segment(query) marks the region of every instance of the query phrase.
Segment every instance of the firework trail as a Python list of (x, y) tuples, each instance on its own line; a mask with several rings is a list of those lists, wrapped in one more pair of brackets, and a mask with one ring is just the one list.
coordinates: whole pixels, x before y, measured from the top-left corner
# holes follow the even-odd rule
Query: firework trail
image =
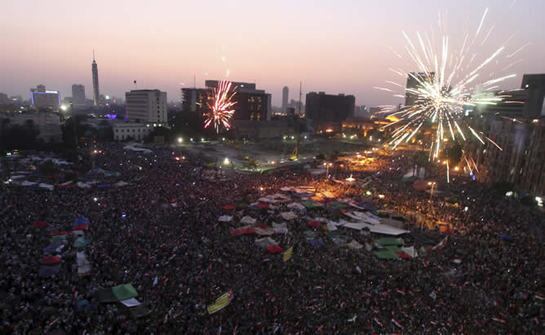
[[(447, 34), (435, 40), (426, 34), (416, 33), (416, 37), (412, 38), (403, 31), (403, 36), (406, 42), (405, 50), (412, 67), (417, 68), (418, 72), (405, 71), (401, 69), (389, 69), (405, 81), (409, 72), (409, 80), (415, 84), (405, 90), (406, 96), (398, 92), (406, 86), (390, 81), (386, 81), (387, 87), (375, 87), (376, 89), (392, 93), (394, 97), (406, 97), (412, 101), (401, 109), (396, 106), (382, 106), (382, 113), (396, 116), (399, 120), (384, 127), (392, 127), (392, 135), (390, 143), (394, 149), (403, 143), (407, 143), (423, 130), (428, 123), (436, 126), (430, 149), (430, 158), (434, 160), (439, 158), (443, 142), (452, 141), (460, 144), (473, 137), (483, 145), (488, 141), (501, 151), (501, 147), (491, 139), (467, 125), (465, 119), (466, 110), (479, 106), (496, 104), (508, 96), (497, 95), (498, 84), (508, 79), (515, 78), (515, 74), (497, 76), (494, 72), (488, 71), (491, 64), (496, 64), (503, 60), (511, 60), (520, 49), (510, 54), (506, 54), (506, 46), (500, 46), (490, 55), (480, 55), (474, 52), (486, 43), (495, 27), (487, 28), (485, 23), (488, 12), (486, 8), (475, 33), (464, 35), (463, 43), (459, 46), (453, 46)], [(468, 164), (473, 160), (464, 158), (471, 172), (475, 167)]]
[(237, 104), (234, 98), (236, 94), (236, 89), (230, 81), (220, 81), (217, 86), (213, 91), (213, 99), (207, 103), (207, 106), (209, 111), (205, 114), (204, 127), (214, 126), (218, 134), (223, 126), (228, 131), (231, 127), (230, 121), (233, 116), (235, 111), (234, 106)]

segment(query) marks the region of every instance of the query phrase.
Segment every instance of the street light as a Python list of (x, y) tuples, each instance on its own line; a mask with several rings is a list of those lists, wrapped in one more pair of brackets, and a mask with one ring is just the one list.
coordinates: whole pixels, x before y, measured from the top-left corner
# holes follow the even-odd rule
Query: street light
[(183, 143), (183, 138), (182, 137), (178, 137), (177, 141), (179, 144)]

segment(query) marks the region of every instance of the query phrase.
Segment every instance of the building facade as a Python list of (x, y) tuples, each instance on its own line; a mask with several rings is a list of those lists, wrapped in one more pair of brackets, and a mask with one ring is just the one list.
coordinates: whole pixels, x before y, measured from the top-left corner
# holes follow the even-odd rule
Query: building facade
[(86, 104), (86, 100), (85, 89), (84, 85), (78, 84), (73, 84), (72, 87), (72, 104), (78, 106), (84, 105)]
[(9, 125), (16, 125), (23, 126), (29, 122), (31, 122), (38, 131), (37, 138), (47, 143), (57, 143), (62, 141), (62, 134), (61, 121), (59, 113), (46, 111), (30, 111), (24, 112), (0, 113), (0, 119), (7, 119)]
[(60, 93), (57, 91), (46, 90), (45, 85), (37, 85), (37, 87), (32, 89), (31, 90), (32, 105), (35, 109), (39, 111), (43, 111), (58, 112), (60, 104)]
[(159, 90), (152, 90), (144, 89), (142, 90), (132, 90), (126, 93), (126, 117), (128, 121), (140, 123), (153, 123), (157, 125), (166, 125), (168, 120), (167, 117), (167, 97), (166, 93)]
[(502, 150), (490, 145), (484, 148), (477, 144), (470, 144), (465, 148), (475, 160), (478, 170), (478, 177), (483, 181), (491, 183), (506, 182), (511, 184), (518, 190), (538, 195), (545, 195), (545, 119), (544, 115), (545, 75), (524, 75), (522, 89), (518, 90), (497, 92), (499, 96), (506, 97), (495, 106), (488, 106), (477, 111), (476, 115), (472, 118), (473, 127), (480, 130), (496, 143)]
[(318, 125), (322, 123), (340, 123), (353, 116), (355, 108), (355, 97), (352, 95), (343, 95), (345, 94), (333, 95), (327, 94), (323, 92), (315, 93), (317, 92), (311, 92), (306, 95), (305, 111), (305, 115), (308, 119), (312, 120), (314, 124)]
[[(235, 94), (233, 98), (235, 102), (233, 120), (265, 121), (270, 119), (271, 115), (271, 95), (262, 90), (256, 89), (256, 83), (232, 82), (232, 86), (235, 92)], [(205, 88), (182, 88), (182, 113), (198, 113), (201, 118), (210, 111), (209, 105), (214, 99), (214, 89), (218, 87), (219, 81), (215, 80), (207, 80), (205, 83)]]
[(129, 140), (138, 141), (142, 141), (148, 135), (149, 135), (153, 128), (150, 124), (134, 123), (114, 122), (112, 125), (114, 141), (125, 141)]
[(287, 113), (288, 104), (289, 96), (289, 88), (286, 86), (284, 86), (282, 90), (282, 111), (283, 113)]

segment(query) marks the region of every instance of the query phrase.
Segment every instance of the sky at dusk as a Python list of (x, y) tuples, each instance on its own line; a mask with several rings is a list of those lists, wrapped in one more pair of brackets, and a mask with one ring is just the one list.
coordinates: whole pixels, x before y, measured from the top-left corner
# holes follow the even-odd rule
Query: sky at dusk
[[(303, 93), (310, 91), (355, 94), (357, 104), (375, 105), (396, 102), (391, 93), (377, 90), (375, 86), (383, 86), (385, 80), (401, 81), (388, 68), (414, 69), (407, 60), (402, 30), (410, 35), (419, 32), (436, 33), (439, 14), (449, 36), (452, 50), (459, 45), (465, 33), (476, 30), (485, 9), (490, 8), (486, 20), (487, 28), (494, 27), (485, 45), (477, 45), (473, 49), (484, 57), (504, 44), (508, 53), (524, 48), (513, 57), (513, 66), (506, 72), (520, 75), (502, 84), (504, 88), (519, 87), (523, 73), (545, 73), (545, 1), (539, 0), (332, 0), (328, 1), (294, 0), (289, 1), (221, 0), (98, 0), (90, 1), (68, 0), (43, 1), (25, 0), (7, 0), (2, 2), (0, 69), (0, 92), (28, 97), (30, 88), (42, 83), (49, 89), (59, 89), (63, 97), (70, 96), (72, 83), (85, 84), (88, 98), (92, 93), (91, 72), (92, 50), (95, 49), (99, 72), (101, 93), (121, 97), (133, 87), (133, 80), (137, 80), (139, 88), (156, 88), (167, 91), (169, 100), (180, 100), (180, 87), (192, 87), (195, 74), (198, 86), (203, 86), (206, 79), (225, 79), (253, 82), (273, 95), (273, 105), (280, 105), (282, 86), (290, 87), (290, 98), (297, 98), (299, 81), (303, 81)], [(499, 69), (508, 64), (491, 64), (490, 69)]]

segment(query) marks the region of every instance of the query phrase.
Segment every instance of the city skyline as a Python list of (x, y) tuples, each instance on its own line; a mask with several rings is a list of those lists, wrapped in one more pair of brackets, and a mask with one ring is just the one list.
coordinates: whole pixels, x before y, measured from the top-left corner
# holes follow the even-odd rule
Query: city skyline
[[(179, 101), (181, 87), (193, 87), (194, 75), (197, 87), (204, 87), (204, 80), (213, 79), (254, 82), (273, 95), (273, 104), (280, 107), (284, 85), (295, 91), (302, 80), (304, 93), (324, 91), (332, 94), (343, 93), (356, 95), (356, 104), (375, 105), (403, 101), (373, 88), (394, 77), (387, 69), (401, 65), (394, 52), (403, 53), (404, 43), (402, 31), (409, 33), (429, 31), (441, 13), (452, 37), (460, 38), (466, 26), (478, 24), (484, 10), (489, 7), (487, 20), (495, 27), (489, 43), (497, 47), (507, 40), (511, 53), (523, 47), (517, 55), (520, 61), (509, 70), (518, 76), (501, 84), (505, 88), (517, 88), (523, 73), (545, 73), (545, 65), (540, 56), (545, 51), (545, 22), (540, 17), (545, 4), (528, 0), (502, 1), (463, 1), (454, 5), (444, 1), (420, 1), (417, 6), (407, 1), (387, 1), (379, 5), (347, 1), (336, 3), (323, 1), (320, 6), (313, 7), (310, 1), (264, 3), (255, 8), (247, 1), (216, 2), (203, 4), (191, 1), (181, 4), (170, 1), (147, 3), (120, 1), (113, 4), (98, 0), (92, 6), (82, 3), (80, 14), (72, 14), (73, 2), (59, 1), (56, 6), (36, 1), (7, 4), (6, 19), (0, 25), (6, 36), (5, 51), (0, 58), (0, 71), (3, 75), (0, 92), (28, 97), (31, 87), (41, 84), (61, 92), (62, 96), (69, 96), (72, 84), (77, 83), (93, 88), (89, 64), (92, 60), (92, 50), (96, 49), (96, 59), (100, 66), (100, 83), (103, 94), (121, 97), (133, 87), (133, 81), (137, 79), (139, 88), (154, 88), (166, 91), (171, 101)], [(208, 21), (190, 14), (207, 12)], [(463, 22), (460, 28), (454, 22)]]

